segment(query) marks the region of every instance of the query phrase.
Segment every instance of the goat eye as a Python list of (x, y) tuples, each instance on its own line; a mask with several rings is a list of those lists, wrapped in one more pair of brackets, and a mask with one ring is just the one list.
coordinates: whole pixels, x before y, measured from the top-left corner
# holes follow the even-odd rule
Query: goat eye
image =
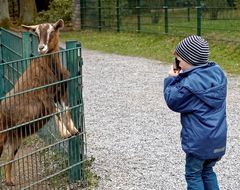
[(54, 34), (54, 32), (53, 30), (50, 34), (50, 37), (51, 39)]

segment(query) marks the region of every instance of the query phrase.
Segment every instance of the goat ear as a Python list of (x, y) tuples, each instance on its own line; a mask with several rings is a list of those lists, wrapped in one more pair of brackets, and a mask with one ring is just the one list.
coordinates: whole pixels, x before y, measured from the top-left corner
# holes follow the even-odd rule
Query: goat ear
[(64, 25), (64, 21), (61, 19), (60, 19), (55, 23), (53, 25), (54, 29), (57, 30), (63, 29)]
[(22, 27), (28, 30), (36, 31), (35, 30), (37, 29), (38, 25), (33, 25), (29, 26), (25, 25), (21, 25)]

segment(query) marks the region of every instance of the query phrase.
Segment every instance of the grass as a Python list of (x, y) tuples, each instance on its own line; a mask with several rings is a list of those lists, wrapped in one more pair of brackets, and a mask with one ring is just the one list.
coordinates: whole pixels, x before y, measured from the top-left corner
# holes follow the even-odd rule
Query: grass
[[(83, 31), (78, 32), (61, 32), (61, 38), (63, 41), (72, 40), (76, 40), (81, 42), (83, 48), (102, 51), (103, 52), (142, 57), (158, 60), (166, 64), (172, 63), (173, 59), (172, 53), (178, 43), (184, 37), (179, 37), (167, 35), (154, 34), (134, 33), (128, 33), (122, 32), (118, 33), (114, 32), (105, 32)], [(228, 43), (221, 41), (221, 37), (219, 34), (219, 40), (209, 40), (210, 54), (209, 59), (218, 63), (227, 73), (234, 74), (240, 74), (240, 43)], [(211, 34), (214, 36), (214, 33)]]
[(67, 40), (74, 39), (80, 41), (82, 44), (83, 48), (86, 48), (95, 50), (99, 50), (104, 52), (113, 53), (124, 55), (138, 56), (143, 57), (162, 60), (164, 62), (168, 62), (172, 58), (171, 51), (174, 50), (174, 45), (178, 40), (178, 38), (167, 38), (163, 36), (126, 33), (121, 33), (101, 32), (101, 33), (90, 31), (84, 31), (82, 32), (73, 32), (61, 33), (62, 40)]

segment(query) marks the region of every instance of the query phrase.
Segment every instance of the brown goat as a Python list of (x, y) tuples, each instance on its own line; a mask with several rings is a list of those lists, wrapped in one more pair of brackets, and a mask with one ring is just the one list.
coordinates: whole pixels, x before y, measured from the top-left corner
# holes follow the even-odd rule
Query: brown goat
[[(14, 185), (11, 172), (12, 172), (12, 162), (21, 144), (22, 139), (35, 133), (49, 121), (54, 114), (56, 122), (62, 137), (66, 138), (79, 132), (76, 128), (75, 128), (69, 111), (63, 112), (61, 115), (57, 104), (63, 105), (63, 109), (68, 110), (67, 103), (67, 86), (66, 82), (55, 84), (51, 84), (69, 78), (69, 74), (68, 70), (64, 68), (60, 62), (59, 56), (54, 54), (55, 55), (46, 55), (32, 60), (29, 66), (15, 84), (13, 89), (8, 93), (6, 94), (6, 98), (0, 102), (0, 157), (1, 155), (5, 144), (9, 144), (8, 157), (8, 163), (5, 167), (5, 176), (7, 185)], [(62, 19), (53, 24), (48, 23), (31, 26), (22, 25), (28, 30), (32, 30), (37, 33), (39, 40), (38, 50), (40, 54), (53, 53), (59, 51), (59, 30), (65, 25)]]

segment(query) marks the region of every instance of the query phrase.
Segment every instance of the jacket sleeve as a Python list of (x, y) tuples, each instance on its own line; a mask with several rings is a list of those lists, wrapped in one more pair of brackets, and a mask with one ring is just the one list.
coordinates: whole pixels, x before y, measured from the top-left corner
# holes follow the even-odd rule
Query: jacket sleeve
[(193, 107), (191, 103), (191, 100), (192, 102), (194, 97), (193, 95), (189, 89), (185, 87), (181, 84), (181, 80), (177, 77), (166, 77), (164, 81), (164, 96), (167, 106), (173, 111), (181, 113), (186, 113), (191, 112), (193, 111)]

